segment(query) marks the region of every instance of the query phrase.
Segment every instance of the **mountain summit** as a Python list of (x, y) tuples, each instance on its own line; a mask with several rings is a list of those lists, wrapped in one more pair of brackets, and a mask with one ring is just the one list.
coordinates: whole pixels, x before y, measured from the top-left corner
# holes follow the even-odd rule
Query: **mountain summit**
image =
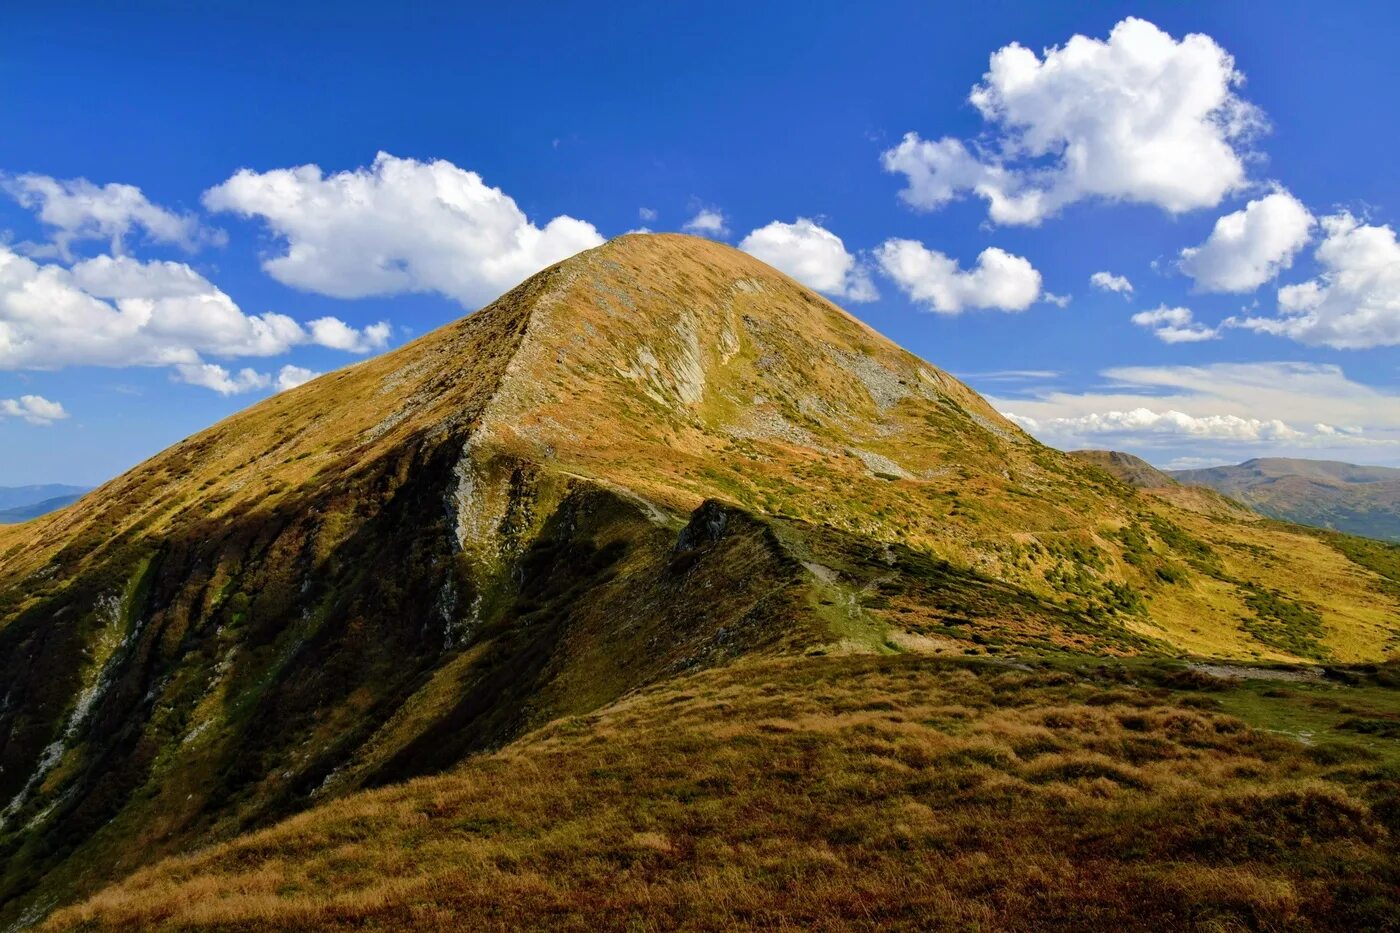
[(440, 770), (561, 716), (587, 714), (642, 686), (744, 657), (917, 653), (952, 655), (1193, 655), (1275, 661), (1376, 659), (1395, 646), (1400, 624), (1393, 565), (1352, 539), (1178, 507), (1033, 440), (953, 377), (899, 348), (831, 303), (752, 257), (715, 242), (677, 235), (628, 235), (548, 268), (478, 312), (395, 351), (273, 397), (169, 449), (56, 514), (0, 531), (0, 840), (5, 854), (0, 899), (19, 906), (66, 901), (157, 857), (260, 826), (326, 799)]

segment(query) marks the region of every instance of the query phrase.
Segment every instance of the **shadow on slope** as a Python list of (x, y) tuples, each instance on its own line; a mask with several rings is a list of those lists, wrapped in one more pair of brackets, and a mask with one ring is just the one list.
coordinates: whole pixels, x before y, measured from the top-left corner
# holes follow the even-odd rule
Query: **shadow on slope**
[[(1016, 670), (991, 663), (899, 657), (752, 659), (667, 681), (592, 715), (565, 718), (447, 774), (343, 799), (227, 845), (157, 865), (56, 916), (53, 929), (207, 925), (269, 929), (557, 929), (793, 927), (911, 929), (1385, 928), (1400, 909), (1400, 739), (1395, 666), (1343, 672), (1351, 685), (1229, 682), (1169, 664), (1040, 660)], [(1276, 727), (1309, 716), (1311, 746)]]

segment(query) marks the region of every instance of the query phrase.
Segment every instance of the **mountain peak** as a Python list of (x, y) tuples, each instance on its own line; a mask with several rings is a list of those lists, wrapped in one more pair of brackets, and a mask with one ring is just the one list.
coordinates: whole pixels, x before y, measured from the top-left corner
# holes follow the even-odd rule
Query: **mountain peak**
[[(508, 294), (481, 314), (528, 303), (521, 335), (468, 444), (474, 461), (493, 456), (547, 462), (569, 472), (626, 488), (668, 508), (684, 512), (713, 496), (802, 516), (837, 513), (829, 504), (855, 488), (870, 486), (872, 499), (888, 497), (885, 477), (927, 479), (952, 472), (951, 462), (996, 476), (1035, 443), (952, 376), (904, 351), (832, 303), (762, 262), (727, 245), (680, 234), (627, 235), (567, 260)], [(793, 463), (814, 469), (800, 489), (790, 481)], [(864, 516), (848, 520), (851, 526), (872, 524)], [(895, 538), (906, 532), (887, 526), (883, 533)]]
[(1170, 476), (1139, 457), (1121, 451), (1087, 449), (1070, 452), (1070, 455), (1105, 470), (1128, 484), (1139, 488), (1152, 489), (1178, 485)]
[[(572, 257), (528, 279), (483, 309), (373, 360), (330, 374), (260, 403), (156, 456), (103, 488), (84, 505), (24, 531), (0, 531), (0, 547), (14, 540), (17, 564), (36, 569), (69, 537), (139, 525), (156, 529), (183, 525), (196, 511), (208, 518), (287, 507), (308, 482), (327, 482), (414, 443), (452, 438), (476, 461), (527, 459), (621, 487), (682, 512), (713, 496), (808, 515), (832, 512), (824, 500), (850, 492), (850, 481), (870, 487), (872, 504), (889, 496), (882, 476), (929, 479), (966, 471), (996, 478), (1036, 445), (962, 383), (892, 343), (829, 301), (755, 258), (722, 243), (680, 234), (629, 234)], [(819, 470), (797, 490), (786, 467), (793, 460)], [(847, 524), (879, 526), (897, 537), (900, 527), (863, 516)]]
[[(0, 707), (0, 844), (16, 854), (0, 872), (0, 902), (48, 873), (54, 892), (74, 893), (60, 866), (71, 851), (89, 884), (214, 835), (249, 828), (319, 800), (443, 768), (559, 716), (586, 714), (645, 684), (747, 655), (1030, 652), (1179, 653), (1258, 659), (1378, 658), (1395, 637), (1396, 602), (1382, 562), (1301, 533), (1244, 524), (1239, 506), (1175, 505), (1158, 490), (1146, 495), (1028, 437), (957, 380), (892, 343), (793, 279), (726, 245), (672, 234), (626, 236), (545, 269), (481, 310), (398, 349), (271, 398), (174, 446), (59, 512), (0, 532), (0, 681), (18, 702)], [(111, 837), (139, 842), (108, 850)]]

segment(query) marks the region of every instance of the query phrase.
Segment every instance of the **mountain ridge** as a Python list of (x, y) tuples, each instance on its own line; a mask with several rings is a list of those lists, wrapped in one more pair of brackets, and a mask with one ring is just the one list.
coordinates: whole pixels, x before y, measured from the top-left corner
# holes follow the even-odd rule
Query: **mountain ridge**
[(1296, 458), (1256, 458), (1237, 465), (1171, 472), (1178, 482), (1215, 489), (1270, 517), (1390, 541), (1400, 541), (1400, 469)]
[(1167, 473), (1153, 466), (1145, 460), (1128, 453), (1110, 450), (1086, 449), (1069, 451), (1069, 455), (1104, 469), (1133, 486), (1147, 489), (1168, 487), (1176, 484), (1175, 480)]
[(34, 484), (20, 486), (0, 487), (0, 510), (18, 509), (33, 506), (44, 501), (66, 497), (77, 498), (89, 491), (90, 487), (79, 486), (67, 484)]
[(542, 271), (482, 310), (384, 355), (270, 398), (166, 450), (62, 511), (0, 534), (0, 762), (0, 922), (37, 903), (64, 902), (159, 857), (259, 828), (314, 804), (451, 767), (561, 717), (582, 716), (650, 685), (745, 658), (872, 655), (1168, 657), (1184, 654), (1269, 662), (1376, 661), (1397, 645), (1400, 575), (1381, 555), (1225, 512), (1183, 509), (1034, 441), (968, 388), (779, 272), (723, 244), (670, 234), (623, 237)]
[(0, 509), (0, 524), (7, 524), (23, 522), (33, 519), (65, 507), (77, 501), (83, 494), (68, 494), (45, 499), (26, 505)]

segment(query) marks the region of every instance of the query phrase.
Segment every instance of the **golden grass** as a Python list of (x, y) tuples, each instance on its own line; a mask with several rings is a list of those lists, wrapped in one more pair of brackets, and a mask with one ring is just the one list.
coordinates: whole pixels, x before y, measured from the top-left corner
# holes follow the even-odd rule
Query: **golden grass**
[[(1183, 525), (1213, 545), (1229, 575), (1261, 584), (1316, 608), (1324, 620), (1322, 643), (1332, 660), (1348, 663), (1378, 659), (1395, 652), (1400, 631), (1400, 610), (1379, 576), (1352, 562), (1320, 538), (1276, 522), (1240, 521), (1177, 513), (1173, 516)], [(1196, 613), (1183, 610), (1163, 614), (1178, 626), (1193, 624), (1205, 638), (1181, 638), (1182, 647), (1194, 654), (1242, 657), (1285, 658), (1289, 655), (1252, 642), (1237, 622), (1251, 613), (1240, 605), (1238, 591), (1194, 601)]]
[(1341, 763), (1212, 710), (1214, 691), (1168, 689), (1176, 675), (1152, 669), (1012, 669), (900, 658), (744, 662), (631, 696), (597, 715), (563, 720), (448, 774), (335, 801), (229, 844), (158, 864), (53, 917), (48, 928), (429, 929), (1024, 928), (1331, 928), (1384, 924), (1400, 906), (1398, 774), (1359, 752)]
[[(345, 751), (324, 794), (338, 793), (439, 728), (481, 672), (467, 659), (377, 702), (371, 675), (317, 681), (307, 669), (287, 668), (288, 726), (269, 721), (261, 753), (242, 755), (244, 732), (205, 732), (184, 746), (185, 711), (216, 726), (221, 707), (243, 716), (305, 642), (321, 634), (322, 609), (364, 582), (344, 569), (383, 549), (424, 552), (414, 593), (473, 591), (512, 607), (520, 565), (565, 494), (593, 485), (641, 508), (615, 533), (669, 569), (677, 530), (703, 498), (736, 504), (755, 517), (750, 551), (734, 551), (695, 582), (714, 588), (695, 613), (635, 586), (632, 564), (559, 600), (587, 610), (546, 687), (497, 694), (485, 735), (603, 704), (655, 675), (657, 637), (673, 635), (665, 675), (742, 652), (728, 624), (686, 635), (712, 604), (783, 628), (764, 650), (1125, 655), (1188, 653), (1238, 659), (1377, 660), (1400, 645), (1400, 589), (1323, 541), (1225, 509), (1155, 500), (1032, 440), (967, 388), (769, 267), (724, 245), (677, 236), (625, 237), (545, 271), (484, 310), (393, 352), (270, 399), (168, 450), (58, 514), (0, 533), (0, 630), (64, 648), (27, 662), (34, 689), (89, 677), (95, 601), (156, 552), (180, 556), (152, 566), (149, 650), (172, 666), (131, 689), (135, 699), (164, 682), (179, 701), (158, 701), (133, 754), (113, 754), (106, 735), (87, 735), (41, 790), (85, 805), (87, 787), (68, 778), (123, 773), (99, 820), (12, 836), (15, 890), (62, 897), (186, 844), (179, 827), (247, 827), (306, 801), (294, 783)], [(951, 687), (929, 684), (931, 710), (964, 706), (1008, 733), (961, 737), (967, 720), (948, 718), (944, 746), (920, 721), (858, 720), (790, 698), (788, 713), (727, 723), (721, 708), (691, 738), (722, 760), (717, 728), (738, 728), (724, 740), (786, 759), (802, 736), (835, 743), (793, 773), (864, 786), (857, 760), (897, 775), (914, 766), (878, 751), (894, 740), (949, 775), (971, 767), (995, 810), (1000, 792), (1024, 795), (1032, 829), (1066, 799), (1107, 800), (1169, 788), (1172, 774), (1131, 759), (1117, 772), (1094, 755), (1115, 756), (1090, 740), (1065, 742), (1044, 722), (994, 720)], [(782, 900), (758, 855), (707, 867), (689, 862), (711, 836), (744, 853), (742, 832), (624, 824), (615, 838), (575, 813), (576, 841), (642, 855), (661, 872), (637, 889), (604, 883), (633, 862), (612, 856), (558, 883), (535, 842), (496, 840), (510, 871), (491, 861), (477, 904), (494, 904), (491, 885), (517, 885), (564, 918), (577, 898), (614, 897), (603, 916), (623, 919), (651, 896), (670, 898), (662, 916), (684, 923), (702, 895), (724, 905), (732, 922), (809, 922), (809, 907)], [(952, 879), (972, 870), (941, 853), (922, 866), (868, 859), (835, 837), (789, 837), (772, 827), (764, 851), (816, 873), (833, 856), (859, 884), (843, 896), (853, 918), (879, 917), (878, 901), (918, 878), (920, 897), (972, 925), (1020, 915), (965, 893)], [(432, 617), (390, 586), (341, 641), (369, 671), (380, 659), (364, 646)], [(270, 897), (313, 913), (323, 897), (384, 897), (388, 914), (424, 899), (369, 883), (328, 892), (326, 868), (302, 888), (249, 889), (248, 903)], [(804, 612), (778, 618), (761, 605), (750, 554), (759, 552), (812, 592)], [(1261, 640), (1250, 596), (1321, 613), (1317, 638)], [(647, 760), (623, 762), (655, 799), (670, 799), (641, 766), (672, 757), (707, 772), (654, 727), (608, 741), (646, 748)], [(63, 725), (65, 695), (48, 698), (25, 746), (5, 745), (21, 774)], [(211, 632), (220, 657), (235, 659), (245, 678), (198, 693), (208, 676), (192, 636)], [(456, 889), (455, 863), (428, 863), (394, 882)], [(489, 637), (527, 633), (529, 609), (491, 615)], [(540, 745), (501, 757), (539, 784)], [(1064, 881), (1067, 870), (1039, 850), (1019, 867)], [(776, 791), (755, 771), (745, 807), (761, 811)], [(1010, 734), (1066, 759), (1031, 765)], [(301, 678), (333, 689), (322, 706), (291, 688)], [(434, 893), (433, 919), (468, 910)], [(846, 536), (825, 554), (800, 551), (821, 536)], [(575, 790), (627, 805), (575, 773)], [(359, 757), (336, 744), (343, 736), (368, 737)], [(763, 542), (802, 526), (770, 554)], [(465, 602), (444, 627), (469, 624)], [(385, 544), (382, 518), (402, 535)], [(571, 758), (548, 765), (567, 777)], [(28, 801), (35, 816), (53, 801)], [(1074, 727), (1087, 735), (1111, 721)]]
[[(1286, 656), (1252, 639), (1239, 625), (1239, 601), (1208, 581), (1176, 590), (1122, 562), (1121, 549), (1106, 535), (1153, 507), (1219, 543), (1268, 547), (1280, 562), (1236, 561), (1238, 571), (1266, 588), (1298, 581), (1300, 597), (1320, 601), (1329, 616), (1325, 643), (1337, 660), (1378, 659), (1400, 632), (1400, 604), (1378, 581), (1320, 542), (1282, 532), (1241, 512), (1155, 505), (1091, 467), (1034, 442), (965, 386), (775, 270), (727, 246), (689, 236), (625, 236), (543, 272), (482, 311), (382, 356), (263, 402), (173, 447), (54, 516), (0, 531), (0, 587), (28, 579), (62, 552), (66, 558), (50, 590), (99, 571), (108, 546), (126, 536), (154, 547), (174, 529), (228, 515), (251, 521), (278, 508), (295, 514), (317, 492), (425, 437), (470, 437), (473, 461), (494, 483), (510, 477), (493, 465), (522, 458), (562, 477), (587, 476), (681, 514), (714, 497), (763, 513), (829, 525), (881, 542), (898, 542), (1063, 602), (1064, 584), (1050, 577), (1060, 558), (1025, 554), (1026, 547), (1081, 542), (1105, 565), (1086, 576), (1097, 585), (1119, 584), (1152, 596), (1138, 628), (1166, 636), (1173, 648), (1239, 658)], [(324, 559), (358, 527), (361, 503), (348, 503), (319, 522), (314, 556)], [(887, 456), (905, 476), (881, 475), (861, 457)], [(744, 419), (758, 411), (777, 421), (746, 437)]]

